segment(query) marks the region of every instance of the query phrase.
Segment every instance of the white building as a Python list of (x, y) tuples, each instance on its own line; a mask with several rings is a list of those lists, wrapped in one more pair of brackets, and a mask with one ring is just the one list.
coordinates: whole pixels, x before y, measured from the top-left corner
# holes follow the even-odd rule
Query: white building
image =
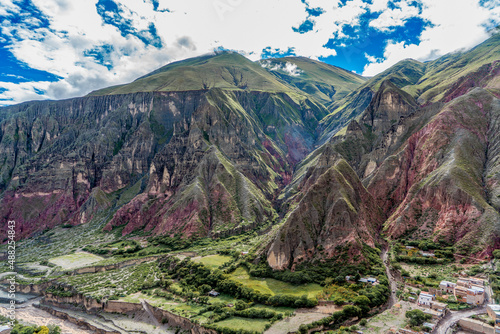
[(441, 281), (440, 284), (440, 290), (444, 293), (454, 293), (454, 290), (457, 284), (447, 281)]
[(425, 306), (430, 308), (431, 306), (432, 301), (435, 300), (435, 296), (427, 292), (421, 292), (418, 299), (417, 304), (421, 306)]

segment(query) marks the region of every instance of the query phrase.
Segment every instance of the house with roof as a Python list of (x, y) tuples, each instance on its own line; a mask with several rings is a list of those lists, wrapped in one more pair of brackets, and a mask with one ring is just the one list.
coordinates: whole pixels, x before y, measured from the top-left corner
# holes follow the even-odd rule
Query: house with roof
[(435, 310), (442, 313), (446, 313), (448, 305), (446, 303), (436, 302), (438, 301), (435, 301), (431, 302), (431, 309)]
[(467, 278), (459, 278), (457, 281), (457, 286), (468, 288), (470, 286), (469, 281)]
[(431, 307), (431, 303), (435, 300), (435, 295), (433, 295), (427, 292), (421, 292), (418, 299), (417, 304), (421, 306), (429, 307), (429, 308)]
[(440, 287), (440, 291), (444, 293), (454, 293), (454, 290), (457, 285), (457, 284), (452, 282), (446, 281), (441, 281), (439, 287)]
[(480, 305), (484, 303), (485, 295), (485, 293), (484, 288), (480, 288), (474, 286), (467, 290), (467, 295), (466, 302), (469, 304), (476, 305)]
[(216, 297), (220, 295), (220, 293), (214, 290), (212, 290), (207, 294), (211, 297)]
[(424, 257), (434, 257), (435, 255), (435, 254), (431, 252), (419, 251), (420, 254)]
[(466, 287), (460, 286), (456, 286), (455, 289), (454, 294), (457, 301), (465, 303), (467, 302), (467, 292), (468, 288)]
[(439, 319), (443, 317), (445, 313), (441, 312), (431, 309), (424, 309), (423, 311), (424, 313), (432, 316), (432, 319)]
[(480, 278), (472, 277), (469, 278), (469, 282), (471, 285), (475, 285), (480, 287), (484, 287), (485, 283), (484, 285), (484, 280)]

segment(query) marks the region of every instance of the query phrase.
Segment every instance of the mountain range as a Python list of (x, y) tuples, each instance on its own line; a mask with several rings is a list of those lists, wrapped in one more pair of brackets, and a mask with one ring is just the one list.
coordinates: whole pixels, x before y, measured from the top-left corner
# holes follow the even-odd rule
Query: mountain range
[(83, 97), (57, 101), (36, 101), (0, 108), (0, 212), (5, 229), (8, 220), (15, 220), (18, 236), (26, 239), (59, 225), (87, 224), (100, 213), (107, 214), (104, 231), (118, 231), (125, 237), (138, 231), (148, 235), (220, 238), (253, 230), (268, 231), (269, 241), (261, 247), (261, 255), (273, 269), (293, 269), (310, 263), (349, 256), (350, 261), (358, 262), (366, 260), (368, 250), (395, 239), (429, 240), (455, 246), (458, 253), (488, 258), (500, 242), (500, 37), (499, 32), (473, 49), (448, 55), (425, 63), (409, 59), (401, 61), (373, 78), (365, 78), (343, 69), (303, 57), (289, 57), (253, 62), (234, 52), (221, 52), (169, 64), (128, 84), (97, 90)]

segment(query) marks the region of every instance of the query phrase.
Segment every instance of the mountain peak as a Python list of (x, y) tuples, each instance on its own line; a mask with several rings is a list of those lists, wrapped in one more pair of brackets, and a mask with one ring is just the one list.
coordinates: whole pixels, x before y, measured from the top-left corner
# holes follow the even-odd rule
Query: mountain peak
[(235, 52), (229, 51), (222, 51), (214, 54), (206, 55), (171, 63), (160, 68), (128, 84), (107, 88), (91, 93), (91, 95), (106, 95), (125, 94), (139, 92), (166, 91), (186, 91), (205, 90), (213, 88), (236, 90), (283, 92), (295, 90), (283, 83), (258, 64)]

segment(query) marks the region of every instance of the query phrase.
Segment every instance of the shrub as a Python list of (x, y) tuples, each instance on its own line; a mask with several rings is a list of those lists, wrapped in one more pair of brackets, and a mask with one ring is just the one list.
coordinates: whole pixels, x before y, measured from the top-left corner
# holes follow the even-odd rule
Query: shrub
[(426, 314), (422, 311), (418, 309), (414, 309), (414, 310), (407, 311), (405, 315), (408, 320), (409, 318), (409, 322), (410, 326), (419, 326), (423, 324), (426, 321), (431, 319), (431, 315)]

